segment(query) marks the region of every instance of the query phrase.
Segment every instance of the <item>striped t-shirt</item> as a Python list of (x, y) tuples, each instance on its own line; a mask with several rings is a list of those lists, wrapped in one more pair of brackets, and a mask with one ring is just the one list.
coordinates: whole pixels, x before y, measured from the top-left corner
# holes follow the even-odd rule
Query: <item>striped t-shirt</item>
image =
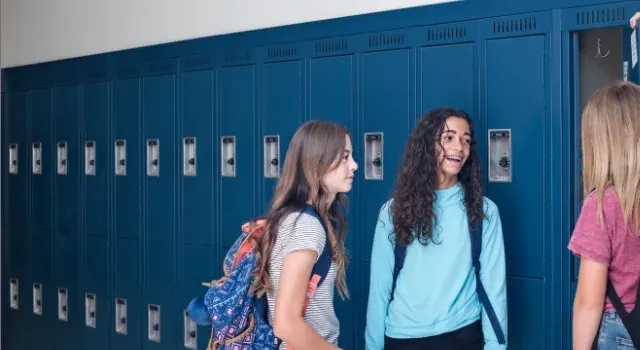
[[(276, 241), (271, 256), (269, 272), (273, 294), (269, 293), (267, 298), (269, 307), (268, 315), (270, 324), (273, 323), (275, 305), (282, 265), (285, 257), (288, 253), (299, 250), (314, 250), (320, 256), (327, 242), (326, 234), (320, 221), (316, 218), (308, 214), (295, 212), (288, 215), (282, 220), (278, 230)], [(334, 287), (337, 271), (337, 265), (333, 261), (327, 276), (310, 301), (305, 314), (305, 320), (310, 327), (323, 338), (337, 346), (339, 334), (339, 322), (336, 316), (333, 304), (334, 292)], [(282, 343), (281, 348), (287, 344)]]

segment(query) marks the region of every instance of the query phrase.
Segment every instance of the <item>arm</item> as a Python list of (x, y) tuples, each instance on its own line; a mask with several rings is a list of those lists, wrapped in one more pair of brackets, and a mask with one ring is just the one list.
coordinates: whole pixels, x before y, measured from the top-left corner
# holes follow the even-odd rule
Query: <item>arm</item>
[(278, 286), (273, 328), (276, 335), (294, 349), (335, 349), (337, 348), (321, 337), (307, 324), (302, 315), (306, 295), (311, 272), (318, 256), (317, 252), (313, 250), (300, 250), (289, 253), (285, 256)]
[(390, 300), (394, 263), (394, 254), (393, 247), (389, 239), (389, 233), (393, 230), (393, 225), (389, 217), (388, 204), (384, 204), (381, 208), (375, 230), (371, 256), (370, 281), (365, 334), (366, 350), (380, 350), (384, 349), (385, 321)]
[(578, 350), (590, 350), (599, 328), (600, 323), (604, 308), (608, 270), (608, 266), (602, 264), (586, 258), (581, 259), (577, 290), (575, 295), (573, 315), (573, 349)]
[[(596, 197), (592, 195), (585, 199), (580, 215), (570, 241), (569, 248), (573, 253), (581, 259), (577, 288), (574, 301), (573, 320), (573, 337), (574, 349), (578, 350), (585, 349), (589, 350), (597, 334), (604, 307), (608, 270), (611, 254), (611, 242), (606, 226), (601, 225), (597, 219), (596, 210)], [(604, 217), (607, 217), (607, 208), (605, 207)]]
[[(487, 218), (483, 226), (482, 250), (480, 258), (481, 268), (480, 277), (487, 293), (490, 302), (495, 312), (505, 337), (508, 339), (508, 325), (506, 279), (505, 253), (501, 220), (497, 206), (492, 201), (487, 201)], [(482, 315), (482, 327), (485, 339), (485, 350), (502, 349), (507, 349), (507, 344), (499, 344), (499, 343), (491, 323), (484, 309)]]

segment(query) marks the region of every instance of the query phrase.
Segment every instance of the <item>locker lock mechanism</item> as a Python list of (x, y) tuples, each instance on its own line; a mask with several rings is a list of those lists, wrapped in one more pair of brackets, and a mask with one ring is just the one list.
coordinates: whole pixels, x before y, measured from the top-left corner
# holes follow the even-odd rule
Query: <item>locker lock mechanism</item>
[(115, 327), (116, 333), (123, 335), (127, 335), (127, 307), (126, 300), (121, 298), (116, 298), (115, 303), (116, 301), (115, 318)]
[(279, 178), (280, 174), (279, 150), (279, 135), (270, 135), (264, 137), (264, 178)]
[(365, 133), (364, 137), (365, 141), (365, 155), (366, 159), (365, 166), (365, 180), (383, 180), (383, 134), (380, 132), (373, 132), (371, 133)]
[(236, 173), (235, 160), (236, 146), (236, 140), (235, 136), (221, 136), (221, 177), (235, 177)]
[(183, 170), (183, 176), (196, 176), (196, 137), (185, 137), (183, 140), (183, 157), (184, 161)]
[(188, 312), (186, 309), (183, 311), (184, 327), (184, 347), (188, 349), (197, 349), (197, 326), (189, 316)]
[(150, 304), (148, 307), (148, 340), (151, 341), (160, 343), (161, 339), (160, 320), (161, 322), (160, 311), (160, 305), (154, 305)]
[(503, 182), (507, 183), (512, 181), (512, 160), (511, 156), (512, 152), (511, 137), (511, 129), (489, 129), (489, 153), (489, 165), (488, 169), (490, 182)]

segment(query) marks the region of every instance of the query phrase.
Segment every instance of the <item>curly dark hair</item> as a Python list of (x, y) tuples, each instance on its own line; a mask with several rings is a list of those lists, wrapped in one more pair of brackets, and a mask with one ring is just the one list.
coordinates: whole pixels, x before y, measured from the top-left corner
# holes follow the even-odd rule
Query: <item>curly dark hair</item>
[(436, 147), (442, 148), (440, 137), (446, 126), (445, 121), (451, 117), (461, 117), (469, 124), (471, 135), (470, 153), (458, 176), (458, 180), (462, 185), (464, 193), (464, 205), (471, 214), (471, 221), (484, 218), (483, 205), (483, 191), (481, 182), (479, 158), (477, 153), (474, 127), (472, 119), (463, 111), (451, 108), (438, 108), (430, 111), (419, 120), (412, 134), (407, 141), (404, 157), (397, 181), (390, 210), (394, 227), (390, 239), (402, 245), (409, 245), (416, 237), (420, 243), (426, 246), (430, 240), (433, 241), (433, 224), (437, 216), (433, 206), (436, 199), (438, 172), (440, 168), (437, 155)]

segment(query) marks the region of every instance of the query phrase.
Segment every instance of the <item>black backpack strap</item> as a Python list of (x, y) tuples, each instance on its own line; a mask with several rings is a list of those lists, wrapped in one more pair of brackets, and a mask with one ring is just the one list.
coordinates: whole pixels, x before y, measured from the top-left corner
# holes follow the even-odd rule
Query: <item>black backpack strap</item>
[(607, 284), (606, 295), (611, 302), (616, 312), (619, 316), (625, 328), (629, 334), (635, 347), (640, 347), (640, 281), (638, 285), (636, 300), (635, 306), (631, 313), (627, 313), (625, 308), (610, 279), (608, 279)]
[(472, 264), (475, 270), (476, 282), (476, 289), (478, 296), (480, 302), (487, 314), (497, 338), (500, 344), (506, 344), (506, 340), (501, 326), (494, 311), (480, 277), (481, 265), (480, 258), (482, 247), (482, 218), (478, 218), (474, 222), (469, 212), (468, 217), (472, 256)]
[(404, 264), (406, 252), (407, 247), (402, 245), (398, 244), (397, 239), (394, 248), (394, 264), (393, 277), (391, 293), (391, 297), (390, 301), (393, 300), (396, 286), (396, 282), (399, 274)]
[(317, 285), (319, 287), (324, 281), (330, 269), (332, 261), (332, 250), (328, 235), (328, 231), (326, 226), (324, 222), (320, 217), (314, 208), (310, 204), (305, 204), (305, 208), (304, 212), (316, 218), (321, 223), (324, 230), (325, 230), (326, 242), (323, 250), (321, 254), (315, 264), (311, 273), (311, 276), (316, 275), (320, 276), (320, 280)]

